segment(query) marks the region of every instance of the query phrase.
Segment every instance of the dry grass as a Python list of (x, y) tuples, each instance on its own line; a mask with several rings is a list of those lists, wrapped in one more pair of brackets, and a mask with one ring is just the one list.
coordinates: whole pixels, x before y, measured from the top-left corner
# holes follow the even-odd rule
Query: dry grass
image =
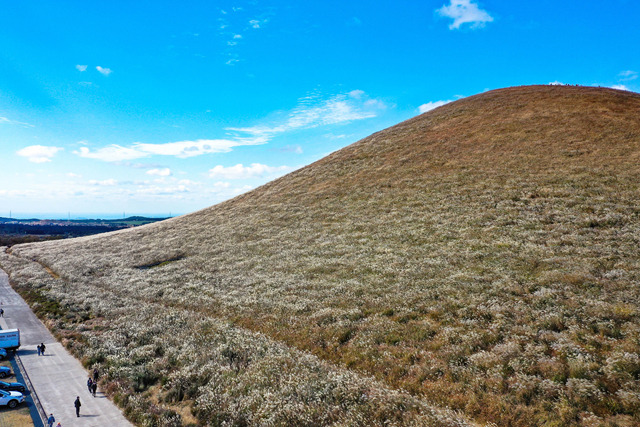
[(34, 423), (30, 413), (29, 408), (22, 403), (19, 407), (12, 409), (5, 407), (0, 407), (0, 424), (8, 426), (18, 426), (23, 427), (34, 426)]
[[(640, 285), (638, 237), (640, 233), (640, 95), (608, 89), (540, 86), (499, 90), (464, 99), (377, 133), (318, 162), (245, 195), (194, 214), (135, 229), (95, 237), (17, 246), (0, 260), (21, 292), (37, 290), (38, 304), (58, 303), (49, 323), (89, 365), (98, 364), (108, 370), (115, 397), (132, 388), (139, 394), (118, 401), (135, 415), (149, 409), (148, 387), (160, 384), (165, 402), (193, 401), (193, 413), (201, 424), (384, 424), (457, 423), (455, 414), (432, 411), (425, 402), (458, 410), (471, 419), (503, 425), (632, 425), (640, 423)], [(164, 417), (183, 422), (155, 405), (156, 418), (133, 415), (140, 424)], [(56, 280), (28, 260), (37, 260), (59, 276)]]

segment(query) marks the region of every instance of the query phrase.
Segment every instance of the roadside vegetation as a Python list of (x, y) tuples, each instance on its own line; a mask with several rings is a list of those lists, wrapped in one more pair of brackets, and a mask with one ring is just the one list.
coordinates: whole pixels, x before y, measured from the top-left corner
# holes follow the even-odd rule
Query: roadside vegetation
[[(14, 246), (1, 255), (0, 262), (21, 294), (34, 292), (54, 305), (39, 312), (59, 338), (87, 365), (106, 370), (106, 390), (136, 423), (143, 425), (163, 424), (386, 425), (457, 425), (469, 421), (515, 426), (606, 425), (631, 426), (640, 424), (640, 167), (640, 95), (601, 88), (535, 86), (494, 91), (457, 101), (378, 133), (254, 191), (203, 211), (142, 227), (78, 239)], [(37, 313), (44, 303), (32, 300)]]

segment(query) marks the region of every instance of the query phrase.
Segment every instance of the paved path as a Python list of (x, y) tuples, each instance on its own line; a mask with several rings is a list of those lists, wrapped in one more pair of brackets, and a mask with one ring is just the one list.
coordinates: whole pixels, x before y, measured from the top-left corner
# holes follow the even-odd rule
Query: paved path
[[(5, 312), (4, 318), (0, 318), (0, 326), (4, 329), (19, 328), (21, 333), (21, 346), (17, 353), (47, 415), (53, 413), (56, 419), (63, 427), (121, 426), (133, 426), (124, 417), (119, 409), (99, 391), (94, 399), (89, 393), (86, 384), (88, 373), (76, 359), (67, 352), (61, 344), (57, 342), (24, 301), (9, 285), (6, 273), (0, 269), (0, 301)], [(82, 404), (79, 418), (76, 417), (73, 402), (78, 395)], [(45, 356), (38, 356), (36, 346), (43, 342), (46, 346)]]

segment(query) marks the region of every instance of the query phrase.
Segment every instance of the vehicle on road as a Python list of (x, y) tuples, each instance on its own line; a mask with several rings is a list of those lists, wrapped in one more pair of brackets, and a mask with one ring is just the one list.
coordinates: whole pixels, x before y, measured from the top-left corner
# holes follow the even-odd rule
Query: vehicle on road
[(3, 349), (5, 348), (0, 348), (0, 360), (4, 360), (7, 356), (8, 355), (7, 350)]
[(6, 378), (6, 377), (11, 375), (11, 369), (8, 367), (0, 366), (0, 378)]
[(8, 352), (12, 350), (13, 351), (17, 350), (20, 346), (20, 333), (19, 329), (7, 329), (3, 330), (0, 330), (0, 347)]
[(0, 390), (9, 391), (17, 391), (22, 392), (26, 391), (26, 388), (24, 384), (17, 382), (11, 382), (0, 381)]
[(21, 393), (16, 391), (8, 391), (0, 390), (0, 405), (6, 405), (10, 407), (10, 408), (14, 408), (25, 400), (25, 396)]

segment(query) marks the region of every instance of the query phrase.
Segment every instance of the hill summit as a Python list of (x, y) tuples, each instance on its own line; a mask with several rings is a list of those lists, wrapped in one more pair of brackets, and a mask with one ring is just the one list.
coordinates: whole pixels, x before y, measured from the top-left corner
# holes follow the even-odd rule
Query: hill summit
[[(319, 161), (239, 197), (183, 217), (105, 235), (12, 247), (0, 260), (16, 286), (58, 328), (60, 335), (89, 366), (98, 365), (108, 373), (112, 396), (138, 391), (140, 398), (119, 401), (140, 424), (151, 406), (157, 415), (174, 410), (184, 423), (383, 425), (457, 425), (469, 422), (494, 422), (499, 425), (640, 424), (640, 279), (638, 239), (640, 228), (640, 94), (601, 88), (558, 86), (530, 86), (497, 90), (461, 99), (374, 134)], [(42, 309), (42, 299), (55, 302), (56, 309)]]

